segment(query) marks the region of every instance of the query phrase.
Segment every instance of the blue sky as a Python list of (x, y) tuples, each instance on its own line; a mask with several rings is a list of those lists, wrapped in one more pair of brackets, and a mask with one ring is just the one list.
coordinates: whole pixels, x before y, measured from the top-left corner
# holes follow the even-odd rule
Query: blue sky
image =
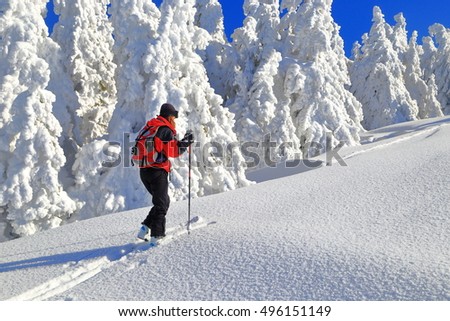
[[(403, 12), (407, 22), (407, 28), (410, 33), (414, 30), (419, 31), (419, 39), (423, 36), (428, 35), (428, 27), (437, 22), (442, 24), (450, 29), (450, 0), (333, 0), (333, 16), (335, 20), (341, 27), (341, 36), (344, 38), (346, 54), (350, 54), (353, 43), (360, 40), (362, 35), (370, 30), (372, 17), (372, 10), (374, 6), (380, 6), (387, 20), (392, 26), (395, 22), (394, 17), (398, 12)], [(242, 25), (244, 16), (242, 7), (244, 0), (219, 0), (223, 7), (225, 22), (226, 33), (230, 37), (234, 30)], [(50, 15), (48, 20), (53, 21), (56, 19)], [(162, 0), (156, 0), (155, 3), (159, 4)]]

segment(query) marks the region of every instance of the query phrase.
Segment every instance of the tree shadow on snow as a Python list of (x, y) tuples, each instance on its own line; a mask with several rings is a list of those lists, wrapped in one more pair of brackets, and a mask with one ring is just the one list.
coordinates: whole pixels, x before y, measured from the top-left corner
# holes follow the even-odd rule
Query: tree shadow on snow
[[(426, 130), (430, 128), (436, 127), (436, 130), (438, 130), (439, 126), (446, 124), (450, 124), (450, 117), (446, 117), (430, 122), (430, 119), (429, 119), (423, 123), (419, 122), (405, 122), (392, 125), (372, 130), (367, 133), (362, 135), (362, 144), (365, 144), (398, 137), (411, 133), (418, 132), (422, 130)], [(386, 136), (378, 137), (374, 140), (373, 135), (379, 135), (382, 134), (386, 134)]]
[(257, 183), (260, 183), (281, 178), (295, 175), (303, 173), (320, 168), (324, 166), (324, 162), (320, 160), (295, 159), (293, 160), (285, 161), (272, 166), (247, 172), (246, 174), (248, 179)]

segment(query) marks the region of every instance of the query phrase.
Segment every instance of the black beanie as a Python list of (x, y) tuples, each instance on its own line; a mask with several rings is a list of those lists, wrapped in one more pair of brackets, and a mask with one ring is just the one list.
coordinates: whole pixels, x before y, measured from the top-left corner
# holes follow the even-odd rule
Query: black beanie
[(166, 103), (162, 105), (160, 111), (160, 116), (167, 118), (170, 116), (175, 116), (173, 117), (178, 118), (178, 112), (174, 107), (174, 106), (168, 103)]

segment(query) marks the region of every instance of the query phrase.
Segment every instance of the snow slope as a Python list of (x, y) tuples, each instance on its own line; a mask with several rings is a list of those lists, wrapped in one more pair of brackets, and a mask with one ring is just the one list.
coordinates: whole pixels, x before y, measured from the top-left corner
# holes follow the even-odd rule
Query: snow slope
[[(154, 249), (142, 244), (136, 249), (134, 236), (148, 208), (101, 217), (68, 225), (32, 236), (0, 244), (0, 299), (27, 300), (450, 300), (450, 195), (448, 170), (450, 166), (450, 117), (390, 126), (365, 134), (363, 146), (342, 149), (340, 153), (348, 166), (318, 167), (307, 171), (299, 165), (298, 174), (292, 169), (287, 176), (278, 168), (279, 178), (263, 181), (268, 171), (260, 172), (260, 183), (247, 188), (194, 200), (193, 212), (203, 218), (190, 235), (177, 235)], [(186, 201), (172, 204), (168, 218), (168, 225), (174, 233), (181, 233), (177, 225), (186, 221)]]

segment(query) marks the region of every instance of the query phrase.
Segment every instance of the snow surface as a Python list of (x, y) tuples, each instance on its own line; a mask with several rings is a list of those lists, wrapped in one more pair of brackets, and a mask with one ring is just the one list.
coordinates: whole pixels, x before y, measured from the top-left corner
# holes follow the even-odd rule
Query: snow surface
[[(363, 134), (363, 145), (342, 149), (339, 153), (348, 166), (341, 166), (335, 161), (331, 167), (322, 166), (306, 171), (299, 165), (298, 174), (287, 176), (278, 168), (281, 178), (267, 177), (267, 170), (262, 171), (258, 184), (234, 191), (192, 200), (193, 213), (202, 217), (204, 221), (189, 235), (175, 235), (171, 240), (154, 248), (136, 247), (134, 243), (139, 224), (147, 212), (147, 208), (105, 216), (67, 225), (31, 236), (0, 244), (0, 300), (29, 300), (450, 300), (450, 197), (448, 169), (450, 165), (450, 117), (394, 125)], [(186, 220), (186, 201), (173, 203), (168, 214), (168, 225), (171, 231)]]

